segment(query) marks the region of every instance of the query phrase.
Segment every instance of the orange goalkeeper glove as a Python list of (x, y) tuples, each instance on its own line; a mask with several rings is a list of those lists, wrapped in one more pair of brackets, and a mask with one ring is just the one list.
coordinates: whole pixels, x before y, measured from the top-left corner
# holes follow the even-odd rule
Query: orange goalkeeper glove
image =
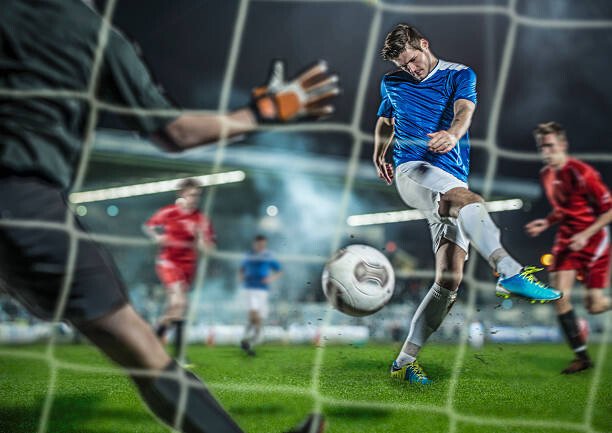
[(284, 62), (277, 60), (273, 62), (272, 71), (267, 85), (255, 88), (252, 93), (252, 107), (257, 117), (260, 122), (285, 122), (294, 121), (304, 117), (315, 118), (331, 114), (334, 110), (333, 105), (327, 103), (329, 98), (339, 94), (338, 81), (338, 76), (328, 74), (326, 62), (321, 61), (311, 67), (294, 79), (288, 82), (284, 81)]

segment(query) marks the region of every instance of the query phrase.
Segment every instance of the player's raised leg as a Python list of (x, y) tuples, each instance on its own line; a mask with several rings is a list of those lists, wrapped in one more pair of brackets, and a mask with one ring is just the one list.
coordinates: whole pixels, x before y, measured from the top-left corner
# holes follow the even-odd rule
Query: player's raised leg
[(528, 299), (533, 301), (548, 302), (559, 299), (562, 295), (558, 290), (551, 289), (536, 278), (533, 273), (543, 270), (532, 266), (522, 266), (511, 256), (501, 244), (500, 233), (499, 229), (491, 218), (481, 197), (466, 188), (456, 187), (442, 194), (439, 207), (439, 216), (456, 218), (458, 223), (469, 240), (476, 249), (500, 275), (496, 290), (498, 295), (505, 296), (516, 296)]
[(404, 380), (412, 383), (430, 384), (431, 382), (417, 361), (417, 356), (431, 334), (436, 331), (452, 307), (457, 295), (457, 290), (463, 276), (463, 269), (467, 253), (463, 248), (443, 237), (436, 253), (436, 274), (434, 283), (418, 307), (412, 319), (409, 333), (401, 350), (391, 368), (391, 377)]

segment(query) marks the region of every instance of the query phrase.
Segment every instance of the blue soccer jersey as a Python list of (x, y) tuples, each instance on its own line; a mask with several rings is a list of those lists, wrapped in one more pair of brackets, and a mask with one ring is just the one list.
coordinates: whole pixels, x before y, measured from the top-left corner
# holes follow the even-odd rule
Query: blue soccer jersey
[(249, 251), (240, 266), (244, 276), (244, 287), (250, 289), (269, 290), (269, 284), (264, 280), (272, 274), (281, 270), (281, 265), (273, 256), (269, 251), (265, 250), (261, 252)]
[(411, 77), (408, 73), (401, 70), (384, 75), (381, 84), (381, 95), (382, 99), (378, 112), (378, 117), (394, 118), (395, 143), (393, 148), (394, 166), (410, 161), (426, 161), (440, 168), (456, 177), (466, 183), (469, 172), (469, 155), (470, 145), (468, 132), (463, 136), (452, 150), (445, 154), (438, 154), (428, 150), (427, 145), (430, 139), (427, 134), (450, 128), (454, 115), (454, 102), (459, 99), (465, 99), (476, 103), (476, 75), (473, 70), (464, 65), (439, 60), (435, 68), (420, 82)]

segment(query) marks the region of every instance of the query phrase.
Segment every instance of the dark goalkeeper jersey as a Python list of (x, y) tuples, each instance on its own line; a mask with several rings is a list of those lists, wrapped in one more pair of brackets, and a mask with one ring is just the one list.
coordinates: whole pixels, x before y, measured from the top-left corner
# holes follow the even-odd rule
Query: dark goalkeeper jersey
[[(65, 91), (86, 93), (90, 84), (102, 20), (99, 14), (79, 0), (1, 0), (0, 13), (0, 174), (22, 174), (43, 178), (64, 188), (70, 188), (81, 154), (91, 107), (87, 98), (74, 96), (48, 96), (18, 97), (18, 92)], [(155, 84), (135, 49), (117, 30), (113, 29), (108, 34), (108, 41), (103, 57), (95, 96), (102, 102), (128, 108), (159, 109), (174, 108)], [(129, 125), (144, 135), (151, 134), (163, 128), (172, 118), (140, 115), (124, 116)]]

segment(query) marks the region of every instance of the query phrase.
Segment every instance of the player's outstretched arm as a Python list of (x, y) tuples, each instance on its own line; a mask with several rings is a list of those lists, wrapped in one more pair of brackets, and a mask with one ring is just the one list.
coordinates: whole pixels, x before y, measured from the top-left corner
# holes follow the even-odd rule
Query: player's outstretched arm
[(428, 144), (429, 150), (435, 153), (444, 154), (448, 152), (454, 148), (461, 137), (466, 134), (470, 126), (476, 106), (473, 102), (466, 99), (457, 99), (454, 104), (454, 115), (453, 120), (449, 129), (427, 134), (431, 139)]
[(328, 73), (326, 62), (319, 62), (292, 80), (284, 81), (284, 64), (280, 61), (274, 61), (268, 84), (254, 89), (252, 105), (227, 114), (184, 114), (167, 125), (163, 134), (156, 136), (157, 140), (170, 140), (178, 149), (186, 149), (214, 142), (223, 137), (232, 137), (254, 131), (260, 123), (285, 123), (305, 118), (314, 119), (331, 114), (334, 110), (333, 105), (329, 104), (329, 99), (339, 93), (337, 76)]
[(389, 185), (393, 182), (393, 169), (392, 164), (386, 162), (386, 154), (393, 140), (394, 134), (393, 119), (391, 118), (379, 117), (376, 124), (374, 138), (373, 162), (376, 168), (378, 176), (382, 179)]
[(255, 116), (251, 109), (244, 108), (225, 115), (205, 114), (183, 114), (166, 126), (165, 130), (165, 134), (159, 134), (152, 137), (157, 141), (161, 141), (163, 145), (169, 140), (172, 148), (179, 148), (176, 150), (182, 150), (214, 142), (218, 140), (224, 135), (229, 138), (235, 136), (251, 132), (256, 129), (258, 124)]

